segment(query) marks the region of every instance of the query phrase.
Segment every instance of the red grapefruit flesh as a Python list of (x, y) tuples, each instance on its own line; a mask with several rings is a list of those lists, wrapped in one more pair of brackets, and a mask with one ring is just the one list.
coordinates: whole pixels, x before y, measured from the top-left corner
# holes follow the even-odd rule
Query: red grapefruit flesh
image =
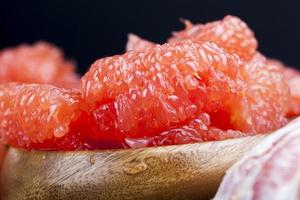
[(186, 28), (181, 31), (173, 33), (173, 37), (171, 37), (167, 42), (174, 42), (189, 39), (197, 41), (210, 41), (214, 42), (220, 46), (227, 49), (229, 52), (238, 54), (241, 58), (246, 59), (251, 59), (255, 53), (257, 48), (257, 42), (255, 38), (254, 34), (248, 26), (240, 19), (236, 17), (230, 15), (219, 21), (212, 22), (205, 24), (199, 24), (193, 25), (190, 21), (186, 20), (184, 21)]
[(300, 114), (300, 86), (299, 88), (300, 82), (300, 72), (296, 69), (289, 67), (286, 66), (281, 62), (277, 60), (272, 59), (268, 59), (268, 64), (274, 66), (281, 68), (283, 72), (283, 74), (288, 85), (290, 90), (290, 94), (289, 107), (287, 114), (288, 117), (292, 117), (299, 116)]
[(212, 42), (194, 42), (187, 40), (163, 45), (158, 45), (144, 52), (132, 51), (125, 54), (97, 60), (82, 79), (82, 94), (76, 91), (47, 85), (10, 83), (0, 85), (0, 133), (5, 142), (12, 145), (33, 149), (56, 150), (87, 149), (101, 149), (129, 147), (133, 148), (158, 145), (179, 144), (212, 140), (216, 140), (270, 132), (282, 126), (286, 121), (284, 116), (288, 97), (288, 91), (279, 68), (268, 65), (266, 59), (258, 54), (250, 61), (241, 61), (237, 55), (228, 52)]
[(12, 145), (26, 147), (32, 143), (37, 142), (37, 143), (42, 142), (46, 139), (50, 139), (54, 137), (61, 138), (69, 132), (69, 127), (70, 123), (78, 118), (80, 114), (80, 110), (79, 108), (81, 103), (80, 96), (78, 92), (62, 89), (47, 85), (29, 84), (8, 83), (0, 85), (0, 131), (2, 139), (6, 142)]
[[(125, 136), (127, 145), (135, 147), (146, 145), (184, 143), (191, 141), (204, 141), (243, 135), (269, 132), (287, 123), (284, 115), (287, 96), (285, 85), (279, 70), (268, 68), (263, 57), (250, 62), (244, 67), (238, 57), (225, 51), (212, 42), (200, 42), (184, 41), (176, 43), (159, 45), (144, 52), (136, 52), (132, 51), (120, 56), (115, 56), (98, 60), (94, 63), (89, 71), (82, 79), (83, 97), (90, 104), (95, 106), (90, 109), (99, 109), (102, 105), (109, 104), (109, 112), (101, 114), (102, 118), (111, 118), (112, 124), (98, 122), (99, 138), (104, 129)], [(195, 120), (201, 124), (195, 126)], [(284, 88), (283, 92), (277, 88)], [(270, 78), (276, 75), (277, 79)], [(278, 94), (283, 96), (278, 98)], [(231, 129), (236, 131), (226, 131)]]
[[(286, 120), (284, 114), (287, 112), (289, 100), (289, 88), (285, 81), (281, 68), (274, 65), (270, 65), (265, 57), (258, 53), (241, 68), (241, 73), (246, 84), (243, 87), (243, 92), (242, 94), (244, 97), (242, 102), (236, 104), (234, 117), (237, 121), (238, 126), (244, 126), (243, 123), (247, 124), (246, 129), (242, 130), (246, 132), (251, 132), (264, 133), (278, 128), (285, 124)], [(240, 119), (246, 119), (244, 121)]]
[[(12, 83), (0, 84), (0, 133), (2, 141), (16, 147), (22, 147), (28, 149), (51, 150), (97, 149), (123, 148), (124, 138), (122, 135), (114, 135), (107, 130), (99, 133), (98, 124), (102, 122), (108, 127), (112, 122), (108, 110), (103, 104), (99, 109), (90, 114), (85, 111), (86, 105), (81, 99), (81, 95), (77, 90), (63, 89), (48, 85)], [(101, 117), (101, 111), (107, 114), (106, 118), (102, 118), (95, 123), (94, 118)], [(99, 141), (99, 134), (102, 136)]]
[(17, 47), (5, 49), (0, 52), (0, 83), (11, 82), (38, 83), (49, 84), (68, 88), (79, 87), (79, 77), (74, 73), (75, 68), (74, 63), (64, 60), (62, 53), (58, 48), (50, 44), (43, 42), (39, 42), (31, 46), (27, 45), (21, 45)]
[(91, 104), (102, 104), (102, 102), (112, 102), (114, 110), (109, 113), (116, 113), (116, 128), (128, 137), (139, 137), (155, 135), (160, 132), (187, 122), (196, 117), (197, 113), (208, 112), (215, 112), (227, 106), (225, 102), (236, 94), (239, 88), (235, 81), (240, 63), (238, 58), (225, 52), (214, 44), (209, 42), (201, 43), (194, 43), (190, 41), (186, 41), (175, 44), (168, 44), (156, 47), (144, 53), (138, 52), (130, 52), (121, 56), (117, 56), (101, 59), (95, 62), (87, 74), (82, 78), (84, 99)]

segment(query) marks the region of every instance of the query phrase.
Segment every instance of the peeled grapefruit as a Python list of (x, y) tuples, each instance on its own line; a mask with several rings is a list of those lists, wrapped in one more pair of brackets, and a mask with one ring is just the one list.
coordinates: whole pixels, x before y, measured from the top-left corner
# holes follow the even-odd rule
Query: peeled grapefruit
[(0, 51), (0, 83), (13, 82), (34, 83), (38, 83), (54, 85), (68, 88), (79, 87), (79, 78), (75, 72), (75, 66), (73, 62), (67, 61), (63, 58), (63, 54), (58, 48), (51, 44), (44, 42), (39, 42), (32, 45), (21, 45), (17, 47), (13, 48), (8, 48)]

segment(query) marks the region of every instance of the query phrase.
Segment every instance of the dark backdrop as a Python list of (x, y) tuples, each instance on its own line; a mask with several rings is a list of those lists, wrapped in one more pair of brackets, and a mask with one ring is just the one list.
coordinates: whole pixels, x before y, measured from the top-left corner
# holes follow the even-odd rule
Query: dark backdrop
[(184, 26), (179, 22), (179, 18), (186, 18), (196, 22), (205, 22), (222, 18), (227, 14), (239, 16), (254, 30), (259, 42), (259, 49), (268, 56), (280, 59), (289, 65), (300, 67), (300, 20), (299, 3), (295, 1), (245, 1), (225, 0), (189, 1), (185, 0), (159, 1), (99, 1), (70, 1), (58, 0), (44, 1), (40, 0), (30, 1), (7, 1), (0, 3), (0, 48), (11, 46), (26, 42), (31, 43), (38, 40), (47, 40), (63, 48), (67, 56), (76, 60), (79, 66), (79, 72), (83, 73), (95, 59), (104, 56), (122, 53), (127, 39), (127, 33), (132, 32), (155, 42), (163, 42), (169, 37), (171, 31), (180, 29)]

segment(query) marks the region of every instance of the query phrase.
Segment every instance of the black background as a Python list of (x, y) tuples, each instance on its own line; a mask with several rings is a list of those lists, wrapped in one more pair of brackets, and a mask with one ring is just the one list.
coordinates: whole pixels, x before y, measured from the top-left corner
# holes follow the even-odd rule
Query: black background
[(180, 0), (166, 1), (65, 1), (54, 0), (50, 1), (35, 0), (37, 1), (6, 1), (0, 3), (0, 48), (17, 45), (24, 42), (29, 43), (40, 40), (46, 40), (63, 48), (67, 56), (76, 60), (78, 64), (80, 73), (84, 72), (95, 59), (105, 56), (122, 53), (124, 50), (128, 32), (133, 32), (147, 39), (160, 43), (166, 40), (170, 35), (171, 31), (182, 29), (183, 25), (179, 22), (179, 18), (185, 18), (202, 23), (222, 18), (227, 14), (235, 15), (243, 19), (254, 30), (259, 43), (259, 50), (268, 56), (278, 58), (287, 64), (300, 68), (300, 10), (298, 1), (241, 1), (233, 0), (229, 1), (223, 0), (195, 1)]

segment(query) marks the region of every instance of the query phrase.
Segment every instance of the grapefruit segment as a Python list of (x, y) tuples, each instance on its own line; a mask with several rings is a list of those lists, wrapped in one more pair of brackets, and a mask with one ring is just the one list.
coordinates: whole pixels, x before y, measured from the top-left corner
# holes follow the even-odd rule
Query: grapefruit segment
[[(122, 55), (97, 60), (82, 79), (83, 98), (91, 105), (90, 109), (94, 110), (109, 101), (111, 106), (110, 110), (107, 114), (103, 113), (102, 118), (111, 118), (112, 124), (108, 129), (123, 135), (126, 144), (131, 147), (148, 146), (162, 144), (176, 144), (194, 141), (203, 141), (242, 136), (268, 132), (276, 129), (286, 123), (284, 115), (286, 111), (286, 102), (288, 98), (288, 89), (284, 82), (280, 69), (268, 66), (264, 57), (258, 54), (250, 61), (243, 65), (238, 56), (230, 53), (211, 42), (194, 42), (188, 40), (170, 44), (158, 45), (144, 52), (132, 51)], [(209, 115), (209, 123), (200, 126), (204, 129), (198, 129), (192, 125), (198, 116)], [(100, 126), (100, 133), (105, 131)]]
[(228, 15), (223, 19), (219, 21), (212, 22), (205, 24), (192, 24), (189, 20), (184, 20), (185, 28), (184, 30), (178, 32), (174, 32), (172, 37), (167, 42), (174, 42), (189, 39), (197, 41), (211, 41), (228, 50), (229, 52), (238, 54), (241, 58), (245, 59), (249, 59), (255, 54), (257, 47), (257, 42), (255, 38), (254, 34), (248, 26), (242, 20), (237, 17), (232, 16)]
[(0, 84), (0, 132), (3, 140), (15, 146), (26, 146), (33, 142), (40, 142), (55, 137), (59, 138), (62, 137), (69, 132), (69, 126), (72, 121), (76, 120), (80, 114), (79, 108), (81, 100), (79, 92), (64, 89), (60, 89), (53, 86), (46, 85), (30, 84), (7, 83), (7, 84)]
[(280, 68), (283, 72), (284, 77), (289, 87), (290, 91), (289, 107), (288, 110), (287, 115), (288, 117), (292, 117), (299, 116), (300, 114), (300, 91), (299, 87), (300, 83), (300, 72), (296, 69), (289, 67), (286, 66), (281, 62), (277, 60), (273, 59), (268, 59), (268, 64)]
[(277, 66), (268, 64), (267, 59), (257, 52), (254, 57), (241, 68), (241, 73), (245, 82), (243, 89), (243, 100), (236, 104), (234, 110), (235, 112), (234, 117), (237, 121), (238, 126), (245, 126), (242, 124), (247, 124), (243, 131), (248, 132), (253, 132), (264, 133), (279, 128), (287, 122), (284, 114), (287, 112), (289, 99), (289, 88), (284, 79), (281, 68)]
[(92, 104), (101, 104), (104, 100), (109, 99), (113, 102), (117, 117), (117, 127), (129, 137), (136, 137), (156, 135), (160, 132), (189, 121), (194, 118), (197, 114), (207, 110), (213, 112), (226, 107), (226, 101), (234, 96), (240, 89), (236, 81), (238, 68), (240, 67), (240, 61), (236, 56), (229, 54), (211, 42), (196, 43), (189, 41), (185, 41), (174, 44), (167, 44), (156, 47), (146, 52), (129, 52), (123, 55), (101, 59), (95, 62), (90, 69), (82, 79), (83, 98)]
[(75, 66), (72, 62), (64, 60), (62, 52), (58, 48), (53, 45), (49, 44), (45, 42), (39, 42), (31, 46), (29, 45), (21, 45), (17, 47), (5, 49), (0, 52), (0, 83), (13, 82), (36, 83), (50, 84), (62, 87), (70, 88), (79, 87), (79, 77), (75, 73)]

